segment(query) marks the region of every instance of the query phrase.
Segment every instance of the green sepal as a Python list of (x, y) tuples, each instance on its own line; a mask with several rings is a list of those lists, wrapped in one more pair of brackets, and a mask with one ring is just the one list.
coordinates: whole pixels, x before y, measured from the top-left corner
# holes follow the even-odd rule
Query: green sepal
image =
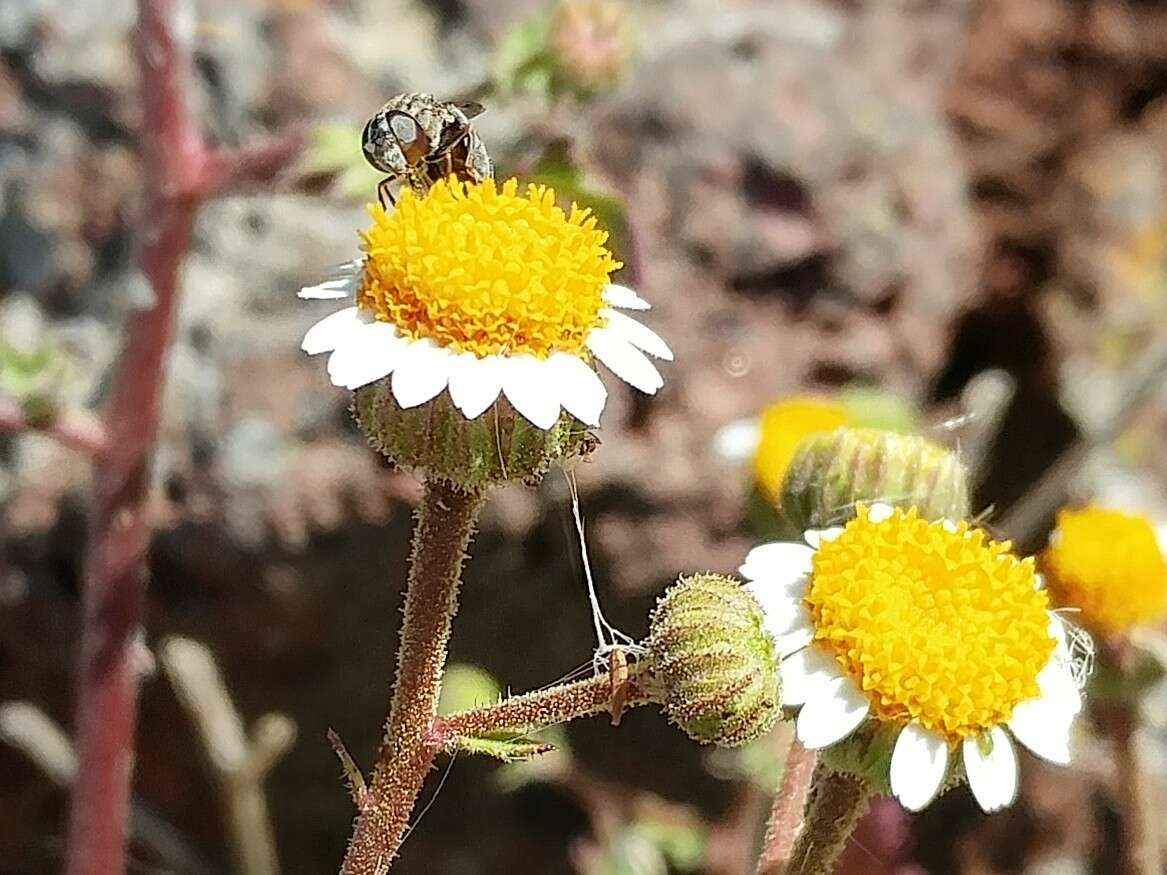
[(467, 492), (480, 492), (492, 486), (515, 482), (536, 485), (553, 463), (565, 463), (588, 455), (598, 442), (583, 424), (565, 412), (549, 430), (540, 429), (521, 416), (502, 396), (475, 420), (467, 420), (444, 392), (425, 404), (405, 410), (399, 406), (393, 396), (388, 377), (356, 390), (351, 411), (372, 445), (400, 468), (422, 479), (438, 479)]

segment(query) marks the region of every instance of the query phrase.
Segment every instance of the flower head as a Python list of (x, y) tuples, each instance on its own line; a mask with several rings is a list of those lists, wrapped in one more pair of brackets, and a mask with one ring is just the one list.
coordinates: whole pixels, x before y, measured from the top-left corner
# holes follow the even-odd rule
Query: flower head
[(354, 298), (354, 305), (329, 315), (308, 330), (301, 347), (310, 354), (331, 352), (328, 368), (333, 384), (356, 389), (392, 375), (392, 395), (403, 410), (424, 404), (448, 389), (453, 404), (468, 419), (475, 419), (494, 404), (501, 392), (521, 415), (541, 429), (550, 429), (559, 420), (561, 407), (583, 423), (597, 426), (607, 393), (591, 364), (594, 357), (641, 391), (653, 394), (664, 382), (646, 354), (669, 360), (672, 352), (656, 334), (618, 309), (645, 310), (649, 305), (629, 289), (609, 282), (610, 273), (621, 266), (606, 247), (607, 237), (587, 211), (575, 207), (567, 214), (555, 205), (553, 191), (536, 185), (519, 194), (517, 181), (469, 183), (452, 179), (440, 182), (422, 199), (406, 189), (393, 213), (371, 206), (372, 226), (361, 235), (364, 257), (343, 267), (339, 275), (300, 292), (302, 298)]
[(778, 502), (786, 474), (799, 448), (807, 437), (818, 433), (831, 431), (852, 422), (852, 417), (841, 403), (810, 397), (794, 397), (772, 404), (763, 410), (759, 422), (760, 429), (753, 461), (754, 478), (760, 490), (773, 505)]
[(1154, 622), (1167, 616), (1167, 562), (1155, 531), (1148, 518), (1093, 506), (1080, 509), (1062, 509), (1057, 516), (1057, 525), (1042, 559), (1051, 592), (1063, 603), (1080, 609), (1083, 624), (1107, 636), (1120, 635), (1139, 625)]
[(844, 527), (807, 533), (806, 543), (774, 543), (751, 550), (741, 570), (764, 608), (778, 644), (784, 706), (799, 707), (797, 736), (809, 748), (822, 750), (843, 741), (861, 728), (894, 737), (887, 779), (893, 794), (910, 810), (925, 807), (951, 778), (950, 756), (959, 751), (971, 789), (985, 811), (1008, 806), (1017, 790), (1017, 761), (1010, 735), (1043, 758), (1064, 764), (1069, 761), (1069, 729), (1082, 703), (1061, 624), (1048, 610), (1048, 595), (1040, 586), (1032, 560), (1013, 557), (1006, 542), (994, 542), (966, 523), (928, 522), (914, 510), (858, 506), (857, 515)]

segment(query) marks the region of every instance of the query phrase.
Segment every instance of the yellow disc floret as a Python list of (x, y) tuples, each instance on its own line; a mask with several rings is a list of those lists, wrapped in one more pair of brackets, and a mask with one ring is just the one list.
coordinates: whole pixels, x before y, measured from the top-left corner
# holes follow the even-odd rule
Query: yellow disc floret
[(810, 435), (831, 430), (849, 424), (852, 419), (841, 404), (810, 397), (794, 397), (771, 405), (763, 410), (760, 419), (760, 435), (753, 462), (755, 482), (764, 495), (772, 502), (778, 501), (786, 473), (801, 443)]
[(1083, 624), (1106, 635), (1121, 634), (1138, 625), (1155, 621), (1167, 615), (1167, 565), (1151, 523), (1145, 517), (1092, 506), (1077, 510), (1065, 509), (1058, 513), (1056, 530), (1043, 557), (1043, 568), (1046, 572), (1051, 591), (1062, 604), (1080, 609)]
[(376, 204), (369, 208), (374, 224), (362, 234), (365, 263), (356, 302), (412, 339), (429, 339), (437, 345), (479, 355), (528, 353), (542, 358), (559, 351), (582, 354), (587, 333), (602, 324), (603, 293), (611, 272), (621, 266), (606, 247), (607, 233), (599, 229), (587, 210), (573, 206), (569, 215), (556, 206), (552, 190), (532, 184), (522, 196), (513, 178), (497, 188), (493, 180), (470, 184), (452, 178), (438, 183), (422, 199), (405, 189), (391, 214)]
[(1016, 704), (1039, 694), (1036, 678), (1051, 656), (1056, 643), (1049, 633), (1048, 593), (1036, 587), (1033, 560), (1012, 556), (1009, 542), (994, 542), (966, 523), (929, 523), (915, 511), (896, 510), (884, 521), (873, 522), (864, 506), (836, 539), (823, 543), (816, 552), (806, 600), (814, 622), (817, 646), (825, 647), (866, 694), (877, 719), (894, 722), (916, 721), (954, 743), (1008, 720)]

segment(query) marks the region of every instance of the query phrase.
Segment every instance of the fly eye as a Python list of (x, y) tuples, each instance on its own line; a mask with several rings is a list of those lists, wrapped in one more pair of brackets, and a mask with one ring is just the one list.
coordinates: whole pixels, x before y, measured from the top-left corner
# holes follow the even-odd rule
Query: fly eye
[(376, 151), (377, 147), (376, 142), (376, 116), (367, 122), (362, 133), (362, 150), (365, 156), (366, 160), (379, 169), (383, 169), (378, 164), (375, 159)]
[(390, 131), (398, 143), (407, 161), (411, 166), (419, 164), (424, 158), (429, 148), (428, 138), (417, 123), (414, 118), (407, 114), (398, 112), (389, 116), (388, 121)]

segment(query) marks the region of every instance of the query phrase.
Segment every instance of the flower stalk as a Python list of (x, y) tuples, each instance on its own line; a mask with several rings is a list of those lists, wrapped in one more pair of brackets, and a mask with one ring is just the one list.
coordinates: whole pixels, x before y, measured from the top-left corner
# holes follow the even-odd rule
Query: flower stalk
[(808, 749), (795, 739), (791, 743), (785, 764), (780, 785), (767, 826), (757, 870), (758, 875), (783, 875), (792, 857), (795, 840), (805, 807), (816, 762), (816, 753)]
[(869, 807), (872, 790), (864, 780), (853, 775), (835, 772), (820, 764), (814, 770), (802, 827), (792, 852), (784, 875), (831, 875), (856, 826)]
[(606, 712), (610, 714), (614, 724), (618, 721), (624, 708), (646, 704), (649, 700), (641, 695), (634, 670), (625, 677), (614, 676), (611, 672), (604, 672), (583, 680), (509, 698), (492, 705), (453, 713), (435, 719), (431, 736), (434, 743), (443, 746), (454, 744), (460, 736), (481, 736), (502, 731), (528, 731)]
[(442, 748), (431, 731), (437, 714), (441, 681), (465, 553), (472, 536), (484, 495), (460, 490), (436, 480), (428, 481), (415, 527), (392, 701), (374, 771), (341, 869), (342, 875), (377, 875), (386, 871), (402, 842), (414, 804), (433, 761)]

